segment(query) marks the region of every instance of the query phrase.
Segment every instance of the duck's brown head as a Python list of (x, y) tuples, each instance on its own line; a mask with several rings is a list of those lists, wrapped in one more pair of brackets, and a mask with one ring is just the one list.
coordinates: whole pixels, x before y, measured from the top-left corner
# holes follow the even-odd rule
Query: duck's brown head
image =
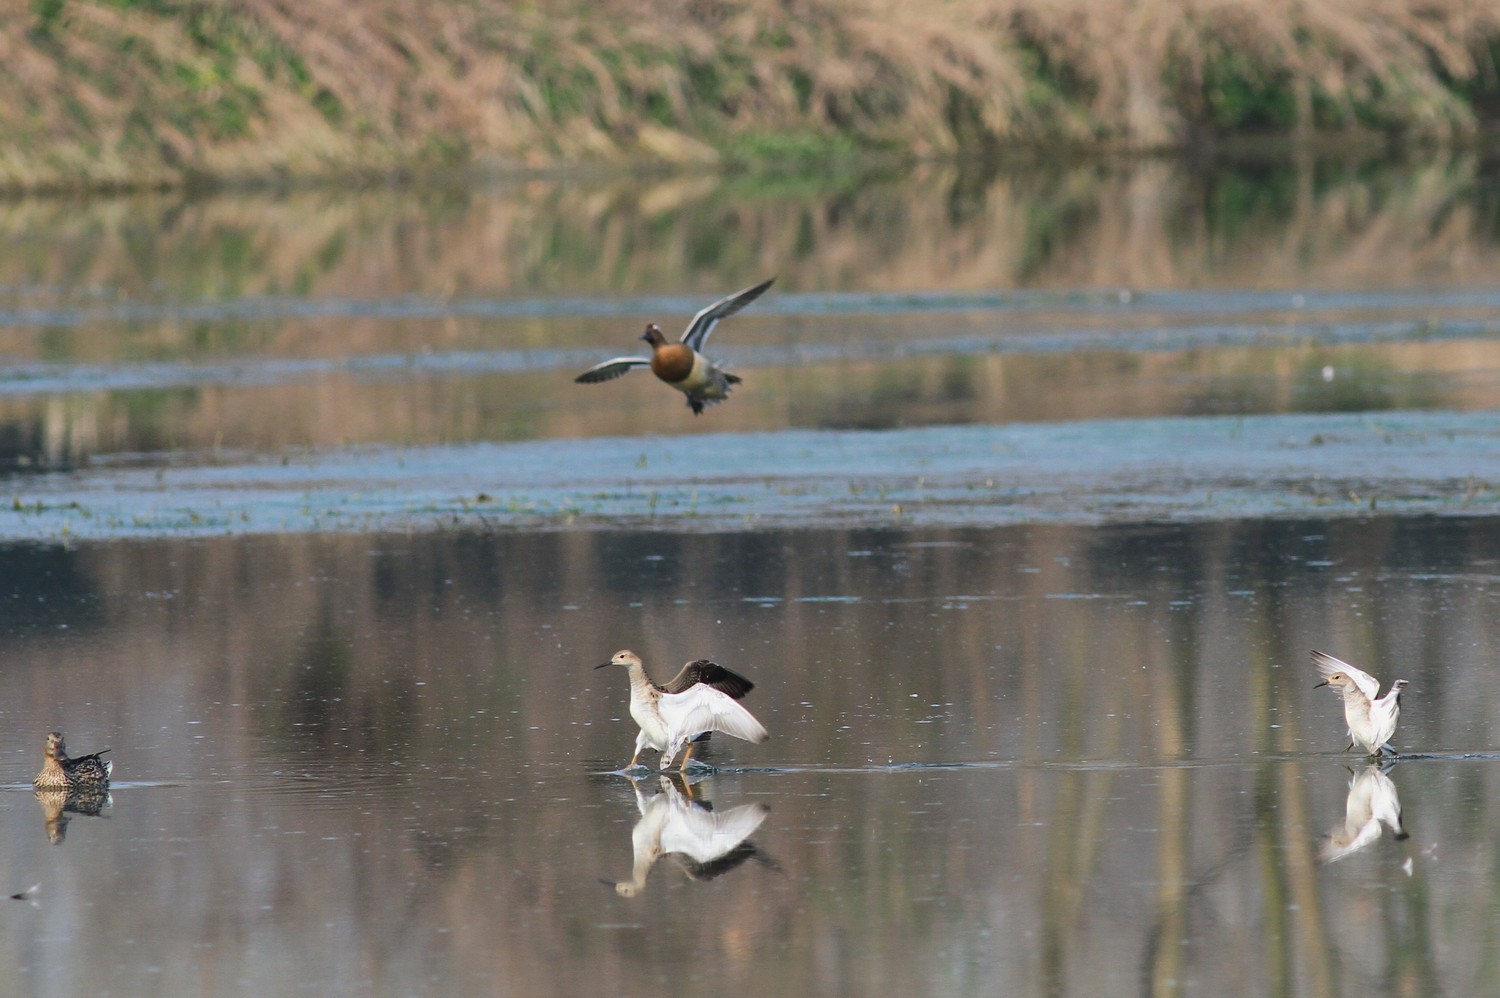
[(44, 752), (46, 759), (66, 759), (64, 736), (60, 731), (53, 731), (48, 733)]
[(666, 345), (667, 341), (659, 326), (654, 323), (650, 323), (646, 327), (641, 339), (649, 343), (654, 349), (661, 346)]

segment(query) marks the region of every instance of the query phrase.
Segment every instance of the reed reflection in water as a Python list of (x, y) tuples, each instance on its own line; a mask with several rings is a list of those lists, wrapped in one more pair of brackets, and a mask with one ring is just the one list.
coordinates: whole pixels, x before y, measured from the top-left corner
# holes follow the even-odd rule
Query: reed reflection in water
[[(608, 176), (444, 187), (159, 193), (87, 199), (22, 198), (0, 203), (0, 241), (15, 249), (0, 259), (0, 300), (17, 309), (4, 324), (53, 329), (38, 345), (57, 355), (100, 359), (108, 349), (164, 356), (182, 350), (340, 356), (352, 340), (372, 350), (400, 349), (393, 327), (359, 314), (358, 303), (384, 299), (386, 316), (417, 313), (433, 301), (683, 294), (701, 303), (742, 285), (768, 265), (796, 290), (905, 292), (1010, 289), (1373, 288), (1488, 286), (1498, 267), (1496, 163), (1464, 150), (1410, 159), (1299, 158), (1204, 162), (1151, 158), (992, 169), (930, 164), (909, 173), (762, 178)], [(290, 339), (256, 323), (205, 327), (202, 308), (217, 301), (237, 301), (236, 317), (306, 313), (299, 299), (333, 306), (352, 332), (349, 340)], [(132, 322), (124, 343), (88, 338), (89, 351), (55, 334), (103, 317)], [(444, 323), (434, 349), (482, 348), (493, 332)], [(507, 344), (557, 342), (544, 309)], [(131, 312), (163, 301), (174, 306), (165, 317)]]
[[(62, 725), (114, 747), (113, 803), (51, 845), (49, 816), (17, 788), (0, 809), (5, 892), (40, 891), (7, 911), (0, 961), (20, 988), (139, 992), (171, 978), (212, 994), (335, 992), (577, 994), (604, 981), (623, 994), (936, 993), (1100, 994), (1127, 990), (1333, 994), (1375, 982), (1417, 981), (1429, 991), (1479, 993), (1499, 885), (1489, 861), (1500, 793), (1492, 760), (1451, 756), (1493, 747), (1500, 710), (1492, 688), (1500, 533), (1491, 519), (1369, 519), (1097, 528), (309, 537), (3, 548), (1, 746), (18, 786), (36, 768), (37, 733)], [(616, 684), (593, 673), (602, 651), (628, 644), (658, 662), (706, 655), (756, 676), (757, 712), (777, 737), (749, 753), (716, 738), (703, 753), (720, 771), (690, 786), (610, 776), (634, 731)], [(1410, 756), (1383, 776), (1399, 794), (1409, 840), (1384, 836), (1337, 863), (1319, 863), (1328, 827), (1351, 798), (1342, 717), (1312, 683), (1306, 650), (1321, 645), (1410, 680), (1397, 746)], [(728, 852), (668, 844), (667, 825), (715, 816), (728, 827)], [(625, 898), (600, 880), (636, 886)]]
[[(1494, 164), (1467, 153), (1424, 161), (1365, 164), (1331, 160), (1215, 164), (1206, 169), (1161, 159), (996, 172), (931, 167), (896, 177), (833, 176), (795, 183), (691, 178), (541, 181), (473, 187), (11, 201), (0, 207), (0, 439), (0, 470), (76, 467), (102, 455), (164, 464), (168, 453), (296, 455), (298, 449), (815, 427), (872, 427), (1199, 414), (1495, 407), (1500, 396), (1494, 322), (1500, 247)], [(647, 379), (582, 390), (568, 381), (581, 368), (616, 353), (650, 320), (677, 329), (703, 303), (774, 271), (777, 288), (714, 340), (714, 355), (746, 379), (733, 400), (700, 421), (682, 421)]]

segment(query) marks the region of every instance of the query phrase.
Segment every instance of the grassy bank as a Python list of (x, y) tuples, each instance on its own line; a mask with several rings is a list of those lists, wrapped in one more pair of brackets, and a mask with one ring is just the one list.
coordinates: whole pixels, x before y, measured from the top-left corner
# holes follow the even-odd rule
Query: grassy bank
[(140, 186), (344, 174), (376, 176), (441, 169), (543, 169), (589, 162), (791, 164), (874, 150), (905, 156), (999, 153), (1042, 148), (1171, 148), (1250, 137), (1448, 140), (1477, 136), (1500, 111), (1500, 5), (1463, 0), (966, 0), (909, 5), (891, 0), (562, 0), (518, 4), (455, 0), (197, 0), (1, 0), (8, 14), (0, 53), (0, 186), (16, 189)]

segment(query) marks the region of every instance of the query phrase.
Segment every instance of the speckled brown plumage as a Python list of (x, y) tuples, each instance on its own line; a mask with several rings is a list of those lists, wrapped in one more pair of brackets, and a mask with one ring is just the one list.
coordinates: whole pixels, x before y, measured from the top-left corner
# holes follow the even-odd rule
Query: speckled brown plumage
[(34, 790), (34, 797), (41, 805), (44, 816), (44, 824), (48, 840), (53, 845), (61, 845), (66, 837), (68, 825), (73, 815), (98, 817), (104, 809), (113, 803), (107, 784), (90, 784), (65, 788), (38, 788)]
[(33, 782), (36, 789), (66, 789), (80, 787), (108, 787), (113, 763), (99, 758), (110, 749), (72, 759), (67, 756), (63, 733), (54, 731), (47, 734), (43, 768)]

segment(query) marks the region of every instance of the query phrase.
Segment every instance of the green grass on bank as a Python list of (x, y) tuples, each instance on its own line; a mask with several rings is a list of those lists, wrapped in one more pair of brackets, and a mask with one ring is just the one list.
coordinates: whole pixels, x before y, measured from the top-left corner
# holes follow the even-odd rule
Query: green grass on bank
[(333, 0), (304, 4), (265, 0), (53, 0), (15, 1), (11, 27), (0, 40), (0, 186), (17, 189), (143, 186), (352, 174), (376, 177), (435, 169), (544, 169), (588, 163), (694, 163), (789, 169), (873, 152), (916, 157), (1069, 148), (1167, 149), (1250, 137), (1451, 140), (1475, 137), (1500, 113), (1500, 5), (1443, 0), (964, 0), (909, 5), (891, 0), (571, 0), (499, 4), (477, 0)]

